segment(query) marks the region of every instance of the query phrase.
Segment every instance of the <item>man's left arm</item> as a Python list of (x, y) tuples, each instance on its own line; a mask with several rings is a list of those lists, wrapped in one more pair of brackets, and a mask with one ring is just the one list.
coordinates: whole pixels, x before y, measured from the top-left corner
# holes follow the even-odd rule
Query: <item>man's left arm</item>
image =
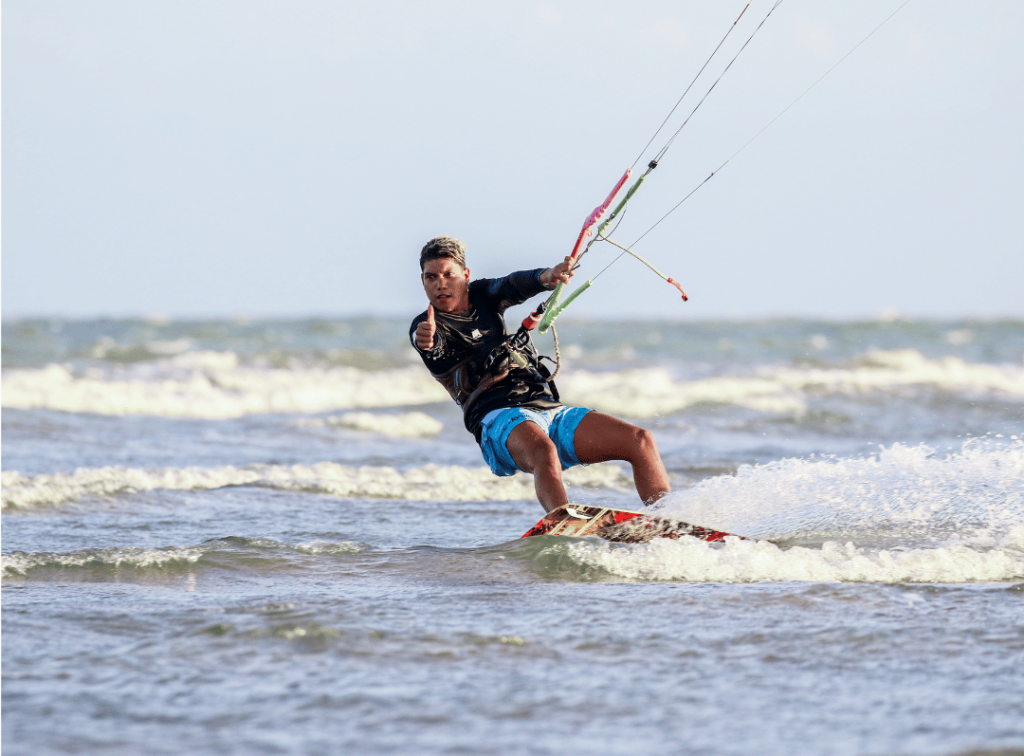
[(484, 292), (492, 307), (500, 312), (504, 312), (508, 308), (522, 303), (543, 292), (552, 290), (560, 282), (567, 283), (572, 276), (571, 261), (567, 256), (564, 261), (551, 268), (519, 271), (498, 279), (492, 279), (479, 282), (485, 287)]

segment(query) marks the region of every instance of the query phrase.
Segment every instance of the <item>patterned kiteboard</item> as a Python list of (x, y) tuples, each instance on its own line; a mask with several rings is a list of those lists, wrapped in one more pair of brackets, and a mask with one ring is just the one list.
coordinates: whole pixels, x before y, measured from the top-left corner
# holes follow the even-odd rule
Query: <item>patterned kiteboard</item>
[(566, 505), (550, 512), (522, 537), (545, 535), (554, 535), (580, 537), (594, 536), (614, 542), (641, 543), (657, 538), (677, 539), (683, 536), (691, 536), (709, 542), (721, 541), (732, 534), (693, 525), (680, 521), (643, 513), (602, 507), (578, 505)]

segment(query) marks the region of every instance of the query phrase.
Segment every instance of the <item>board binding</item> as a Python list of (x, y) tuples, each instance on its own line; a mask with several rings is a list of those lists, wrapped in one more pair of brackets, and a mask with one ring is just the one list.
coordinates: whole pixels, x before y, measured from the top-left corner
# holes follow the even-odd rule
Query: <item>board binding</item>
[(553, 535), (577, 537), (595, 536), (612, 542), (633, 543), (644, 543), (656, 538), (677, 539), (684, 536), (690, 536), (709, 542), (721, 541), (732, 534), (645, 513), (594, 506), (576, 505), (566, 505), (550, 512), (521, 538), (543, 535)]

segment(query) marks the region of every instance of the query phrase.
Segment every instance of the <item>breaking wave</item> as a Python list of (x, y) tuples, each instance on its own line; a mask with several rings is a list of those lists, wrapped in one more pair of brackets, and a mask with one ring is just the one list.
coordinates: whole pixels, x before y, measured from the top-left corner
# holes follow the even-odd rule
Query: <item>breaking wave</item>
[(1004, 538), (1015, 528), (1024, 528), (1024, 439), (975, 438), (944, 454), (924, 445), (909, 447), (897, 443), (865, 458), (826, 457), (806, 459), (785, 459), (762, 465), (741, 467), (736, 474), (705, 479), (692, 488), (666, 497), (660, 507), (665, 514), (702, 525), (753, 537), (788, 541), (845, 538), (874, 543), (886, 541), (930, 546), (966, 543), (987, 545)]
[(600, 578), (633, 581), (672, 581), (738, 583), (791, 581), (905, 583), (996, 583), (1024, 580), (1024, 526), (1011, 533), (1002, 545), (988, 549), (961, 545), (934, 548), (880, 549), (830, 541), (816, 547), (781, 547), (766, 541), (730, 539), (724, 544), (711, 544), (689, 537), (678, 540), (657, 539), (646, 544), (626, 546), (589, 539), (571, 542), (567, 540), (547, 547), (539, 560), (559, 561), (559, 572), (571, 577), (572, 569), (565, 561), (587, 572), (590, 579), (594, 578), (593, 571), (600, 571)]
[(649, 418), (682, 410), (698, 404), (730, 404), (764, 412), (781, 414), (805, 412), (810, 395), (825, 393), (850, 395), (878, 391), (889, 391), (916, 386), (966, 395), (1002, 397), (1013, 399), (1024, 397), (1024, 367), (968, 363), (957, 357), (929, 359), (914, 349), (873, 350), (863, 354), (846, 367), (763, 367), (753, 375), (720, 376), (694, 380), (679, 380), (664, 368), (611, 372), (572, 371), (560, 381), (564, 394), (573, 403), (635, 418)]
[(370, 432), (396, 438), (420, 438), (434, 436), (443, 430), (443, 423), (422, 412), (414, 412), (390, 415), (365, 412), (350, 412), (325, 418), (303, 419), (296, 421), (299, 427), (337, 427)]
[[(3, 508), (8, 511), (46, 508), (90, 496), (106, 497), (156, 490), (212, 490), (234, 486), (256, 486), (287, 491), (297, 491), (349, 498), (376, 498), (415, 501), (507, 501), (534, 498), (533, 478), (522, 473), (506, 478), (495, 477), (487, 467), (438, 466), (433, 464), (402, 471), (386, 466), (351, 467), (328, 462), (309, 465), (273, 465), (257, 464), (240, 467), (201, 468), (195, 467), (152, 470), (118, 467), (80, 469), (74, 472), (23, 476), (16, 472), (3, 471)], [(592, 488), (629, 486), (630, 481), (615, 464), (571, 468), (564, 474), (567, 484)]]
[(743, 536), (711, 544), (693, 538), (661, 539), (638, 545), (611, 544), (597, 539), (562, 539), (544, 546), (536, 561), (547, 576), (573, 580), (732, 582), (795, 581), (909, 583), (1009, 582), (1024, 579), (1024, 438), (971, 440), (943, 455), (925, 446), (908, 447), (896, 444), (866, 458), (786, 459), (758, 466), (743, 466), (736, 474), (708, 478), (689, 489), (673, 493), (659, 503), (657, 514)]
[(38, 408), (70, 412), (88, 412), (110, 415), (149, 415), (220, 419), (267, 413), (315, 413), (338, 409), (405, 406), (436, 402), (448, 396), (419, 365), (373, 372), (345, 366), (320, 366), (285, 368), (244, 366), (232, 352), (192, 352), (153, 362), (77, 369), (61, 364), (51, 364), (43, 368), (5, 371), (3, 378), (3, 407), (27, 409)]
[(4, 578), (27, 575), (34, 570), (45, 568), (60, 569), (127, 569), (139, 571), (171, 571), (194, 564), (206, 551), (202, 548), (181, 548), (173, 547), (148, 549), (138, 547), (116, 548), (90, 549), (69, 553), (32, 553), (14, 552), (0, 556), (0, 572)]
[[(287, 367), (242, 364), (234, 352), (192, 351), (148, 362), (81, 367), (54, 363), (40, 369), (13, 369), (4, 372), (2, 392), (3, 407), (121, 415), (137, 414), (218, 419), (265, 413), (316, 413), (337, 410), (410, 406), (448, 401), (447, 395), (419, 364), (380, 370), (366, 370), (351, 366), (294, 364)], [(567, 371), (559, 382), (567, 402), (636, 418), (648, 418), (705, 403), (730, 404), (770, 413), (802, 413), (810, 396), (822, 393), (853, 394), (918, 386), (965, 395), (1017, 399), (1024, 397), (1024, 366), (973, 364), (956, 357), (930, 359), (911, 349), (870, 351), (840, 367), (768, 366), (750, 374), (724, 375), (695, 379), (680, 378), (666, 367), (605, 372)]]
[(153, 548), (131, 547), (91, 548), (67, 553), (19, 552), (4, 553), (0, 558), (0, 574), (5, 579), (30, 577), (33, 573), (58, 571), (66, 575), (75, 573), (86, 576), (175, 574), (190, 571), (203, 557), (216, 554), (220, 561), (231, 560), (231, 554), (241, 555), (241, 560), (251, 562), (253, 554), (270, 555), (281, 553), (284, 557), (358, 554), (364, 549), (353, 542), (335, 542), (315, 541), (307, 543), (289, 544), (265, 538), (245, 538), (231, 537), (189, 547), (163, 547)]

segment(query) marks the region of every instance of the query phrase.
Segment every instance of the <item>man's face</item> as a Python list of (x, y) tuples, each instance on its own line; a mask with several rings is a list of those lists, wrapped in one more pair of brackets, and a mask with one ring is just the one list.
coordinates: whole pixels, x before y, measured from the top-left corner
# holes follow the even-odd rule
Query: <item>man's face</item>
[(468, 288), (470, 270), (463, 267), (449, 257), (427, 261), (424, 266), (421, 279), (430, 304), (437, 310), (450, 313), (460, 312), (469, 308)]

